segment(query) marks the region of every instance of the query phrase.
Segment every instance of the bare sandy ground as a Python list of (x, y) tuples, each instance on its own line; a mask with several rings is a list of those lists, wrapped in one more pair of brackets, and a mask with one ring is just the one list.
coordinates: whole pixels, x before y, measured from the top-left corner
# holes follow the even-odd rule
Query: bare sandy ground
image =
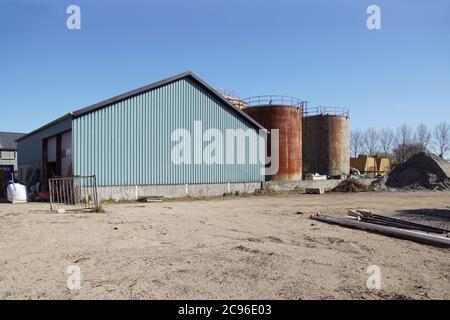
[[(310, 195), (290, 195), (217, 199), (206, 201), (177, 201), (145, 204), (135, 203), (106, 205), (104, 214), (63, 214), (49, 213), (47, 204), (0, 204), (0, 299), (195, 299), (199, 298), (268, 299), (377, 299), (381, 298), (450, 299), (450, 249), (443, 249), (311, 221), (307, 216), (317, 211), (327, 214), (344, 216), (348, 208), (364, 208), (380, 212), (424, 208), (447, 208), (450, 204), (450, 192), (415, 192), (411, 193), (374, 193)], [(371, 264), (381, 267), (382, 290), (370, 290), (366, 288), (367, 269)], [(81, 271), (81, 289), (68, 290), (66, 270), (69, 265), (78, 265)]]

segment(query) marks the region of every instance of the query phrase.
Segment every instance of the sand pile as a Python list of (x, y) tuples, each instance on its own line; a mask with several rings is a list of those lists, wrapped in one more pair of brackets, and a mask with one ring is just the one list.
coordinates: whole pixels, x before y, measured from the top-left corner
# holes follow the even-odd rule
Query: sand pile
[(379, 189), (394, 188), (412, 190), (421, 190), (425, 189), (438, 190), (446, 190), (450, 189), (450, 162), (440, 158), (438, 156), (431, 154), (422, 152), (413, 156), (403, 164), (399, 165), (392, 170), (384, 177), (373, 183), (373, 186)]

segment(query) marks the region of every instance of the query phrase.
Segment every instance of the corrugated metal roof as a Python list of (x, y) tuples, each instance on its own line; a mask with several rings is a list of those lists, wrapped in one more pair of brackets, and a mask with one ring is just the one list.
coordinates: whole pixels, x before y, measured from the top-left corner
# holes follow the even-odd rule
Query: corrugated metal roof
[(22, 133), (4, 132), (0, 132), (0, 149), (7, 150), (17, 150), (17, 145), (16, 140), (20, 138), (26, 134)]
[(241, 117), (257, 129), (267, 130), (241, 110), (233, 105), (219, 93), (193, 73), (194, 72), (188, 71), (174, 76), (148, 85), (128, 92), (103, 101), (79, 110), (69, 113), (54, 121), (23, 136), (20, 140), (21, 140), (33, 134), (70, 117), (76, 118), (81, 116), (106, 107), (113, 104), (127, 99), (140, 94), (166, 85), (187, 77), (192, 79), (199, 83), (203, 87), (212, 94), (224, 103)]

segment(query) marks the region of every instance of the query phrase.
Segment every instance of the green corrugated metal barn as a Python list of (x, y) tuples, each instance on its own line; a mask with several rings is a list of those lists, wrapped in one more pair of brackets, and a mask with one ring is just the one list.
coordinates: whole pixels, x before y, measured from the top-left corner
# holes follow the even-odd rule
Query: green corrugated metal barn
[[(28, 185), (40, 184), (40, 190), (45, 190), (47, 179), (56, 176), (80, 176), (97, 175), (101, 198), (132, 198), (144, 195), (153, 195), (180, 196), (188, 194), (218, 194), (235, 190), (250, 191), (257, 188), (264, 179), (263, 168), (259, 156), (263, 151), (259, 140), (258, 131), (263, 129), (260, 125), (230, 103), (203, 81), (191, 72), (186, 72), (115, 97), (66, 115), (18, 139), (19, 163), (19, 178)], [(246, 146), (247, 153), (245, 163), (227, 162), (207, 162), (208, 153), (203, 153), (208, 141), (208, 129), (215, 129), (224, 134), (229, 130), (247, 133)], [(201, 136), (207, 139), (201, 142), (201, 162), (195, 161), (199, 146), (192, 142), (192, 149), (188, 152), (194, 160), (182, 163), (174, 163), (172, 154), (177, 143), (173, 136), (177, 129), (182, 129), (195, 135), (201, 121)], [(255, 138), (258, 143), (256, 148), (249, 146)], [(257, 157), (258, 161), (249, 161)], [(227, 155), (220, 155), (225, 159)]]

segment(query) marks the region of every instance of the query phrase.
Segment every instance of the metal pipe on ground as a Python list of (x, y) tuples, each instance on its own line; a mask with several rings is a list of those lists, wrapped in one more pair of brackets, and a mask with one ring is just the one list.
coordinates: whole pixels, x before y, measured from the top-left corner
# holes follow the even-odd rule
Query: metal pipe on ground
[(450, 248), (450, 239), (438, 236), (421, 233), (415, 231), (409, 230), (404, 230), (392, 227), (385, 226), (373, 224), (370, 223), (327, 216), (320, 215), (310, 216), (311, 219), (322, 222), (330, 224), (338, 225), (343, 227), (363, 230), (397, 238), (423, 243), (429, 245)]
[(431, 228), (412, 226), (406, 224), (400, 223), (381, 220), (370, 218), (365, 218), (360, 220), (360, 221), (374, 224), (387, 226), (394, 227), (402, 229), (416, 230), (418, 231), (434, 233), (442, 235), (446, 235), (448, 233), (444, 232), (437, 232), (435, 229)]
[(427, 225), (417, 223), (403, 220), (386, 216), (375, 214), (369, 211), (363, 210), (349, 210), (349, 216), (357, 217), (363, 221), (373, 223), (385, 225), (396, 226), (403, 228), (428, 232), (431, 232), (439, 234), (446, 234), (450, 233), (450, 230), (448, 230)]

